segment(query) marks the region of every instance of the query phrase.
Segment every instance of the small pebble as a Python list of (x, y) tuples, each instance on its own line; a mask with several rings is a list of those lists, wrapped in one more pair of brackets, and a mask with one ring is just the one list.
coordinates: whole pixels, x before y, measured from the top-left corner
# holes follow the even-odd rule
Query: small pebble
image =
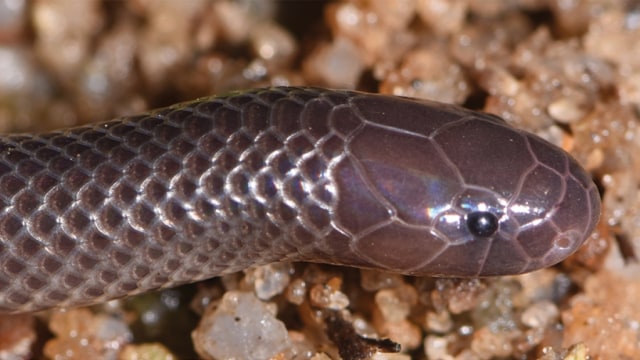
[(293, 270), (291, 263), (275, 263), (254, 268), (247, 271), (244, 281), (249, 283), (253, 283), (255, 293), (260, 300), (267, 300), (278, 294), (282, 293), (289, 284), (290, 280), (290, 275)]
[(514, 333), (507, 331), (494, 331), (486, 327), (479, 329), (474, 333), (470, 349), (482, 359), (489, 359), (509, 356), (513, 350), (512, 342)]
[(357, 47), (349, 40), (345, 38), (340, 38), (330, 44), (322, 44), (314, 51), (314, 55), (310, 56), (304, 64), (304, 72), (311, 78), (329, 87), (337, 88), (354, 89), (364, 68), (364, 62)]
[(310, 300), (313, 305), (321, 308), (325, 308), (333, 310), (341, 310), (347, 308), (350, 302), (348, 297), (338, 289), (330, 285), (317, 284), (312, 287), (310, 291)]
[(464, 0), (417, 0), (417, 11), (423, 21), (430, 26), (433, 31), (439, 34), (448, 34), (456, 32), (460, 30), (463, 24), (467, 11), (468, 1)]
[(438, 333), (444, 333), (448, 332), (452, 329), (453, 325), (453, 321), (449, 312), (444, 311), (438, 312), (428, 311), (426, 314), (426, 327), (431, 331)]
[(360, 270), (360, 283), (363, 289), (367, 291), (375, 291), (387, 288), (393, 288), (404, 284), (403, 277), (400, 275), (381, 271), (367, 270)]
[(35, 325), (36, 321), (32, 314), (20, 314), (18, 315), (4, 315), (0, 316), (0, 359), (23, 359), (32, 358), (32, 348), (37, 338)]
[(279, 354), (285, 352), (292, 346), (284, 324), (275, 317), (276, 310), (274, 306), (262, 302), (251, 293), (231, 291), (226, 293), (217, 305), (209, 307), (192, 335), (196, 350), (203, 359), (235, 359), (262, 360), (275, 357)]
[(384, 289), (377, 292), (375, 296), (375, 304), (382, 315), (385, 321), (394, 322), (404, 320), (409, 314), (412, 308), (417, 302), (417, 294), (415, 289), (410, 286), (407, 285), (396, 288), (390, 289)]
[(522, 313), (521, 320), (524, 324), (532, 328), (545, 328), (558, 320), (559, 316), (559, 310), (557, 306), (549, 301), (543, 301), (535, 303), (529, 307)]
[(305, 298), (307, 291), (307, 284), (301, 279), (294, 279), (289, 285), (287, 289), (286, 294), (288, 301), (294, 304), (298, 305), (302, 304)]
[(154, 343), (155, 344), (127, 345), (125, 346), (119, 356), (118, 360), (176, 360), (177, 358), (170, 351), (160, 344)]
[(133, 336), (128, 326), (123, 320), (106, 315), (94, 314), (86, 308), (53, 311), (50, 322), (50, 330), (55, 337), (45, 343), (44, 354), (50, 358), (59, 360), (86, 359), (106, 359), (115, 358), (125, 345), (133, 341)]

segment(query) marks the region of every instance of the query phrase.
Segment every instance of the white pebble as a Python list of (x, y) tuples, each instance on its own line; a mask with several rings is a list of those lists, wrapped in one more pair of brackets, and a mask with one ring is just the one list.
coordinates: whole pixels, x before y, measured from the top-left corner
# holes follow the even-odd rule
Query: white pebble
[(198, 327), (192, 334), (196, 350), (201, 357), (207, 359), (238, 359), (259, 360), (272, 358), (279, 354), (286, 352), (291, 348), (291, 342), (284, 324), (274, 316), (276, 311), (275, 307), (261, 301), (249, 292), (229, 291), (223, 297), (217, 307), (209, 307), (205, 313)]

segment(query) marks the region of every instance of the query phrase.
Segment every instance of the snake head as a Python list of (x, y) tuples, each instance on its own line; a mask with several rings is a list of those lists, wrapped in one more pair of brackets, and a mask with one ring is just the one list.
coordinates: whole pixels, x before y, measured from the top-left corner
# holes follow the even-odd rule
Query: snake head
[(577, 250), (594, 229), (600, 215), (600, 199), (596, 186), (584, 170), (563, 150), (536, 136), (513, 128), (497, 117), (434, 103), (404, 99), (381, 99), (358, 107), (356, 113), (362, 120), (362, 126), (349, 137), (347, 155), (334, 169), (339, 199), (335, 224), (352, 238), (351, 250), (364, 260), (359, 266), (374, 267), (407, 274), (465, 277), (507, 275), (523, 273), (556, 264)]

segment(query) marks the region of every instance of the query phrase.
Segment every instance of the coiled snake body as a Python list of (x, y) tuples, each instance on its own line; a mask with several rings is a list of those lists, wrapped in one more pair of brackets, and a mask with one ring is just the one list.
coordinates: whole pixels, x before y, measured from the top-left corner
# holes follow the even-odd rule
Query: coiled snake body
[(311, 261), (385, 270), (406, 274), (468, 277), (523, 273), (556, 263), (575, 251), (594, 228), (599, 214), (599, 195), (588, 175), (565, 152), (533, 135), (509, 127), (497, 117), (442, 104), (418, 100), (345, 91), (284, 87), (248, 91), (186, 103), (102, 124), (42, 134), (5, 136), (0, 139), (0, 310), (10, 312), (38, 310), (49, 307), (88, 304), (237, 271), (253, 265), (279, 261)]

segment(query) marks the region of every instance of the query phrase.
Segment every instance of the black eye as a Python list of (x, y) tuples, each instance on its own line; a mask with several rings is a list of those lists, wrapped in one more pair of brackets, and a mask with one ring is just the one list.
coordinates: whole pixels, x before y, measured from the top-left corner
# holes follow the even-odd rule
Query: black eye
[(467, 227), (471, 234), (480, 237), (488, 237), (494, 234), (498, 231), (498, 218), (493, 213), (489, 212), (478, 211), (470, 213), (466, 216), (466, 221)]

